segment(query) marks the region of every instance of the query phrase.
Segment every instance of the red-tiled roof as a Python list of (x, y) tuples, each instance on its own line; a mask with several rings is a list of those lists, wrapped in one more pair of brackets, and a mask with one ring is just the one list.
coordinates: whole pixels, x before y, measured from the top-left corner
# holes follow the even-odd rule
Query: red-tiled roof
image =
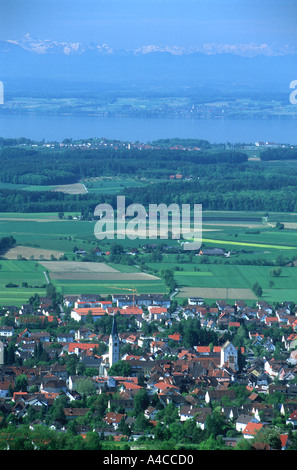
[(253, 435), (253, 436), (263, 427), (263, 423), (257, 423), (249, 422), (246, 426), (244, 430), (243, 429), (243, 434), (249, 435)]

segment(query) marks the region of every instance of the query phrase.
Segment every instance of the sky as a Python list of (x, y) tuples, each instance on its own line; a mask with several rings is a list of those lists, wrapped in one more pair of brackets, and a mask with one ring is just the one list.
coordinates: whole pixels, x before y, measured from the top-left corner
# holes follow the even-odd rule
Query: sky
[(22, 38), (26, 34), (41, 39), (49, 39), (61, 42), (75, 42), (107, 44), (116, 49), (122, 48), (133, 49), (149, 44), (164, 45), (192, 48), (199, 47), (206, 43), (231, 44), (265, 43), (297, 46), (297, 0), (0, 0), (0, 40), (14, 40)]

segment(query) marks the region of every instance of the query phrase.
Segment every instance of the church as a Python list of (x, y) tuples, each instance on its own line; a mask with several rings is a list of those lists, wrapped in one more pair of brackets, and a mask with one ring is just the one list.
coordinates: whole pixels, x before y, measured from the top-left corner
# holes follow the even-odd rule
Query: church
[(120, 342), (118, 333), (117, 328), (116, 318), (114, 315), (111, 333), (109, 339), (109, 367), (111, 367), (118, 362), (119, 362), (120, 358)]
[(108, 344), (109, 348), (108, 353), (102, 355), (102, 360), (101, 364), (99, 368), (99, 374), (101, 375), (108, 376), (109, 369), (115, 364), (120, 361), (120, 340), (117, 328), (116, 318), (114, 315), (111, 332), (109, 338), (109, 342)]

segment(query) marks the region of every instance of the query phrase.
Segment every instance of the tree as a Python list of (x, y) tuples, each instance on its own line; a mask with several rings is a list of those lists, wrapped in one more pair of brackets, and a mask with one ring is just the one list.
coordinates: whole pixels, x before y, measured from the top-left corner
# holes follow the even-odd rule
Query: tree
[(177, 407), (172, 403), (170, 403), (170, 404), (166, 406), (164, 410), (160, 412), (161, 414), (162, 412), (163, 416), (162, 418), (165, 425), (168, 425), (172, 423), (179, 418)]
[(204, 441), (199, 445), (199, 449), (202, 450), (219, 450), (224, 448), (224, 444), (221, 438), (216, 438), (214, 433), (212, 433), (208, 438), (208, 439)]
[(166, 269), (162, 269), (160, 273), (164, 280), (166, 285), (169, 289), (171, 291), (173, 291), (177, 286), (177, 284), (174, 278), (174, 274), (173, 270), (169, 268), (164, 268)]
[(91, 379), (87, 378), (81, 378), (76, 381), (76, 389), (79, 394), (88, 396), (95, 393), (95, 390), (96, 392), (95, 386)]
[(131, 368), (130, 364), (126, 361), (120, 361), (110, 367), (109, 372), (109, 376), (122, 376), (126, 377), (130, 375), (131, 373)]
[(262, 288), (257, 281), (253, 286), (252, 289), (255, 294), (257, 297), (261, 297), (263, 293), (263, 289)]
[(137, 392), (137, 393), (134, 397), (134, 411), (136, 415), (137, 415), (145, 410), (148, 406), (150, 402), (148, 394), (146, 390), (142, 389)]
[(136, 417), (133, 427), (134, 431), (139, 432), (143, 432), (147, 430), (151, 425), (149, 422), (149, 420), (145, 417), (143, 413), (140, 412)]
[(24, 374), (20, 374), (22, 375), (17, 376), (15, 382), (15, 391), (21, 391), (26, 392), (27, 390), (28, 381), (27, 380), (27, 376)]
[(52, 422), (56, 422), (62, 425), (65, 424), (66, 424), (67, 421), (64, 410), (64, 403), (60, 401), (55, 400), (55, 401), (51, 409)]
[(279, 277), (281, 275), (282, 269), (281, 267), (277, 267), (279, 268), (275, 268), (270, 271), (270, 275), (274, 277)]
[(284, 224), (278, 221), (277, 220), (275, 228), (278, 230), (283, 230), (284, 228)]
[(87, 450), (101, 450), (102, 448), (102, 444), (99, 436), (97, 432), (93, 431), (91, 432), (87, 432), (86, 436), (85, 445)]
[(242, 438), (237, 443), (235, 447), (235, 450), (240, 450), (247, 451), (252, 449), (252, 446), (248, 439)]
[(15, 347), (13, 343), (11, 342), (10, 342), (6, 351), (7, 351), (6, 355), (5, 362), (7, 365), (11, 365), (15, 363)]
[(67, 358), (66, 368), (69, 375), (75, 375), (76, 373), (77, 366), (79, 362), (79, 359), (77, 355), (75, 353)]
[(243, 346), (245, 338), (246, 340), (248, 336), (248, 334), (244, 325), (241, 325), (238, 329), (233, 339), (232, 340), (233, 345), (236, 347), (238, 347)]
[(225, 435), (226, 431), (230, 429), (230, 425), (226, 423), (226, 422), (222, 414), (215, 410), (212, 414), (207, 416), (206, 421), (206, 427), (209, 432), (209, 433), (213, 433), (215, 435)]
[(34, 351), (34, 357), (37, 361), (38, 362), (46, 362), (48, 359), (48, 355), (44, 349), (41, 341), (39, 341), (38, 344), (35, 344)]
[(262, 428), (256, 435), (254, 439), (254, 442), (268, 443), (271, 447), (271, 448), (276, 450), (280, 450), (282, 446), (278, 431), (274, 429), (270, 428)]

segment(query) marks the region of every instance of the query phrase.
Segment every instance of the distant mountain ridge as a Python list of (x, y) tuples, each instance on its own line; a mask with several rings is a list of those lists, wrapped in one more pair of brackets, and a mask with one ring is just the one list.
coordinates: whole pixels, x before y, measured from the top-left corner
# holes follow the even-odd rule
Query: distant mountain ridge
[(0, 81), (31, 79), (63, 80), (73, 82), (124, 83), (138, 86), (143, 83), (156, 86), (160, 84), (168, 86), (212, 86), (219, 83), (227, 87), (276, 87), (287, 90), (291, 81), (297, 78), (297, 50), (288, 46), (245, 44), (234, 45), (206, 44), (200, 48), (187, 49), (177, 46), (147, 45), (133, 50), (115, 50), (107, 44), (83, 44), (79, 42), (59, 42), (48, 39), (42, 40), (33, 38), (28, 34), (21, 39), (0, 42)]
[(49, 39), (39, 39), (31, 37), (28, 32), (22, 39), (9, 39), (0, 43), (2, 51), (10, 52), (9, 46), (18, 46), (26, 50), (35, 52), (39, 54), (54, 53), (62, 53), (66, 55), (73, 54), (80, 54), (90, 51), (94, 51), (99, 53), (116, 54), (126, 52), (137, 54), (146, 54), (154, 52), (167, 52), (174, 55), (180, 55), (197, 53), (208, 54), (206, 55), (226, 53), (246, 57), (252, 57), (260, 55), (269, 56), (297, 55), (297, 47), (293, 47), (286, 44), (282, 45), (273, 44), (269, 45), (265, 43), (257, 44), (253, 43), (243, 44), (224, 44), (208, 43), (204, 44), (200, 47), (191, 47), (187, 48), (176, 45), (159, 45), (151, 44), (142, 46), (132, 50), (116, 50), (107, 44), (98, 44), (94, 43), (86, 44), (79, 42), (60, 42)]

